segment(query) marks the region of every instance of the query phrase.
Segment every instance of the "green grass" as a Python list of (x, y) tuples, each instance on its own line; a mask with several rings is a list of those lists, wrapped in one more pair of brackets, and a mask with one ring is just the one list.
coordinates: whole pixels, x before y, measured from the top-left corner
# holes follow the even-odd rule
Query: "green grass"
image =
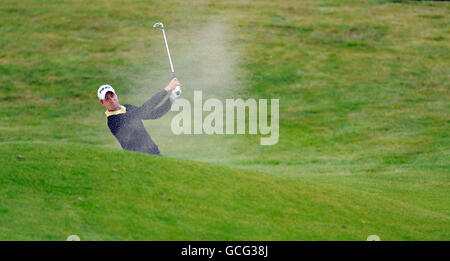
[[(371, 190), (363, 191), (344, 186), (332, 186), (328, 183), (319, 184), (299, 179), (284, 178), (262, 175), (256, 172), (244, 171), (202, 163), (151, 156), (130, 152), (113, 151), (80, 144), (15, 142), (2, 144), (0, 150), (10, 152), (1, 156), (6, 162), (2, 165), (0, 216), (3, 223), (9, 225), (0, 227), (0, 239), (37, 240), (62, 240), (67, 235), (76, 234), (85, 240), (310, 240), (363, 240), (370, 234), (381, 234), (385, 240), (400, 240), (446, 238), (447, 215), (431, 210), (434, 206), (421, 206), (387, 195), (380, 194), (376, 187)], [(414, 175), (405, 176), (399, 174), (396, 178), (413, 184)], [(372, 179), (376, 183), (385, 182), (383, 175), (380, 181), (374, 177), (366, 178), (366, 183)], [(331, 182), (341, 183), (332, 177)]]
[[(371, 234), (379, 235), (382, 240), (450, 240), (449, 112), (449, 4), (444, 2), (414, 1), (186, 1), (78, 1), (2, 1), (0, 8), (0, 160), (0, 240), (62, 240), (75, 233), (83, 240), (364, 240)], [(224, 136), (174, 136), (169, 132), (172, 112), (163, 119), (144, 123), (166, 157), (158, 157), (123, 151), (107, 128), (103, 110), (96, 98), (96, 89), (105, 82), (115, 86), (121, 102), (139, 105), (168, 82), (170, 76), (161, 34), (150, 27), (159, 20), (165, 23), (177, 75), (184, 86), (184, 96), (192, 100), (193, 90), (204, 90), (204, 97), (231, 98), (280, 98), (280, 141), (275, 146), (259, 146), (259, 136), (246, 135)]]

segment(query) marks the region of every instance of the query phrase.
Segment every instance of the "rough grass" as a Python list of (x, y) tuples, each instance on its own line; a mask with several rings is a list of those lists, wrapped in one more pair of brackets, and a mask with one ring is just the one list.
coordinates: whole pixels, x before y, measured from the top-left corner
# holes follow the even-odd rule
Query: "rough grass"
[[(343, 184), (331, 176), (330, 183), (313, 183), (304, 180), (262, 175), (259, 173), (239, 170), (202, 163), (151, 156), (130, 152), (113, 151), (80, 144), (15, 142), (1, 144), (0, 149), (4, 162), (0, 179), (2, 200), (0, 204), (0, 217), (4, 225), (0, 226), (0, 240), (64, 240), (69, 234), (77, 234), (84, 240), (364, 240), (370, 234), (382, 234), (384, 240), (440, 239), (447, 237), (448, 215), (432, 210), (434, 206), (424, 206), (381, 193), (376, 187), (365, 191), (354, 189), (349, 183)], [(403, 175), (399, 172), (396, 178), (414, 185), (414, 175)], [(369, 183), (384, 182), (385, 176), (380, 178), (372, 176), (363, 180)], [(399, 192), (393, 185), (395, 194)], [(341, 184), (335, 187), (331, 183)]]

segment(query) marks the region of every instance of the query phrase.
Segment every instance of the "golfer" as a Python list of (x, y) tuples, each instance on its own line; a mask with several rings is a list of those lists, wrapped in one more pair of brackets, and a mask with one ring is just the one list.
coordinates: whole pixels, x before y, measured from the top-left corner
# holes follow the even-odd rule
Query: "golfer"
[[(170, 109), (175, 99), (179, 97), (181, 93), (173, 91), (176, 87), (180, 85), (177, 78), (173, 78), (169, 84), (165, 88), (154, 95), (141, 106), (137, 107), (129, 104), (120, 105), (116, 92), (110, 85), (103, 85), (98, 89), (97, 94), (101, 104), (106, 107), (107, 124), (112, 134), (116, 137), (122, 148), (126, 150), (152, 154), (160, 155), (160, 151), (147, 132), (143, 125), (142, 120), (158, 119), (167, 113)], [(164, 103), (157, 107), (158, 104), (163, 100), (166, 94), (172, 90), (171, 96)]]

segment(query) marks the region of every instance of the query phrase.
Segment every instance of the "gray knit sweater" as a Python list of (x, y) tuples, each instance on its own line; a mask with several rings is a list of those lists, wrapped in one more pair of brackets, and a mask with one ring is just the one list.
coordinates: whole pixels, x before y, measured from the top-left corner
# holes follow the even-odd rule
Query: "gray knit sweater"
[(112, 134), (117, 138), (123, 149), (127, 150), (153, 154), (160, 154), (158, 147), (153, 141), (143, 125), (142, 120), (157, 119), (161, 117), (170, 110), (172, 103), (169, 98), (160, 106), (156, 107), (164, 98), (168, 92), (163, 89), (153, 96), (141, 106), (137, 107), (126, 103), (121, 110), (116, 112), (107, 113), (108, 126)]

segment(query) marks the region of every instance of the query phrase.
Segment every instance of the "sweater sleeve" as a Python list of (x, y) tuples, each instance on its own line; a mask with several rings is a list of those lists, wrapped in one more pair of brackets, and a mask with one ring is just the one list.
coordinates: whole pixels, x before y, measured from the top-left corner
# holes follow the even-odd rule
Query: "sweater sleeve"
[(158, 119), (162, 117), (164, 115), (170, 110), (172, 103), (170, 99), (167, 99), (163, 104), (147, 113), (148, 114), (143, 115), (142, 119), (146, 120), (151, 119)]
[(158, 92), (154, 95), (141, 106), (140, 107), (139, 106), (137, 111), (141, 119), (146, 119), (151, 115), (153, 110), (164, 98), (168, 92), (164, 89)]

